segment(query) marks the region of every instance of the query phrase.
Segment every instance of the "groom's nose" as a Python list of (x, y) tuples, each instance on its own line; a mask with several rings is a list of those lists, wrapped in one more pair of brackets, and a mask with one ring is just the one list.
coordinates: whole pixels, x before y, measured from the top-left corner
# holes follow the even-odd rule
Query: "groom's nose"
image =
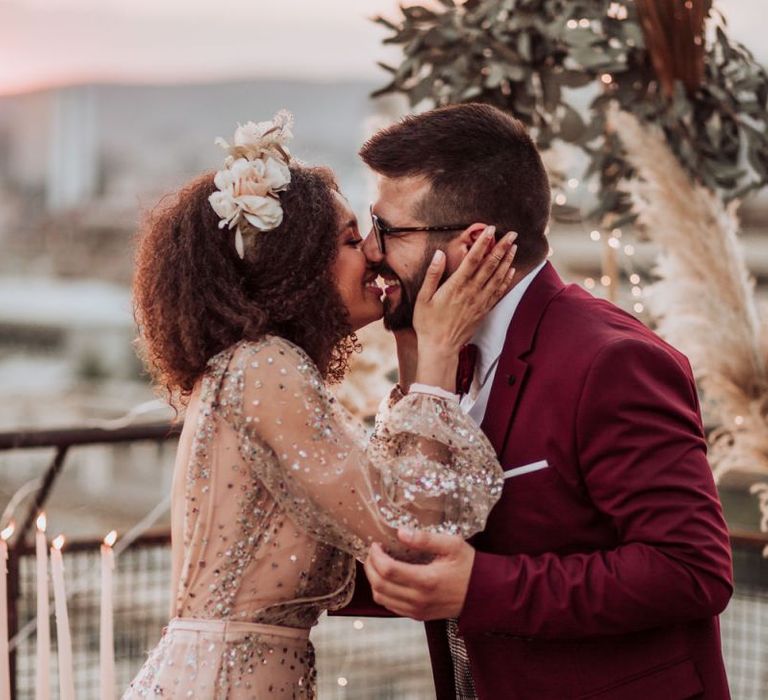
[(384, 260), (384, 256), (380, 250), (374, 233), (371, 230), (365, 238), (362, 246), (362, 250), (370, 266), (375, 267), (381, 264)]

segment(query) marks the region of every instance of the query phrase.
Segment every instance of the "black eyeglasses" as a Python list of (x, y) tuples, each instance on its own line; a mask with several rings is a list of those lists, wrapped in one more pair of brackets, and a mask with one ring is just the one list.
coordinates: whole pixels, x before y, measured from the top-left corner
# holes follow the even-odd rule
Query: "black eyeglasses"
[(382, 255), (385, 255), (385, 236), (392, 235), (406, 234), (416, 232), (447, 232), (466, 229), (471, 224), (460, 224), (437, 226), (413, 227), (390, 227), (383, 224), (380, 218), (373, 212), (373, 204), (370, 207), (370, 215), (377, 244)]

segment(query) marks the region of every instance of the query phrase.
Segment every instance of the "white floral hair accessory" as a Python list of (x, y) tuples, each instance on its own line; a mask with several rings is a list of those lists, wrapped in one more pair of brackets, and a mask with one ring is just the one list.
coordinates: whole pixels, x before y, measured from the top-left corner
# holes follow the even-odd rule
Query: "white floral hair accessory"
[(209, 198), (210, 205), (220, 217), (219, 228), (236, 229), (235, 244), (238, 255), (242, 259), (245, 253), (244, 235), (256, 231), (269, 231), (278, 227), (283, 219), (283, 209), (277, 194), (287, 188), (291, 180), (289, 167), (290, 157), (286, 144), (292, 137), (293, 116), (285, 110), (281, 110), (269, 121), (239, 125), (235, 132), (232, 145), (218, 137), (215, 142), (228, 152), (224, 168), (216, 173), (214, 180), (217, 190)]

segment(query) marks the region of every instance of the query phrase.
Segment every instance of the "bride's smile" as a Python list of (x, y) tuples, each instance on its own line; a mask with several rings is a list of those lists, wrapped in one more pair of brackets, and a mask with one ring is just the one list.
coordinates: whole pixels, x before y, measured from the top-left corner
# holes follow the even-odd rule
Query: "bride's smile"
[(378, 272), (371, 267), (362, 249), (364, 240), (360, 234), (357, 220), (348, 203), (340, 194), (334, 193), (340, 227), (338, 238), (338, 253), (332, 270), (336, 283), (337, 290), (347, 310), (349, 324), (355, 330), (381, 318), (384, 312), (384, 306), (382, 302), (382, 291), (377, 282)]

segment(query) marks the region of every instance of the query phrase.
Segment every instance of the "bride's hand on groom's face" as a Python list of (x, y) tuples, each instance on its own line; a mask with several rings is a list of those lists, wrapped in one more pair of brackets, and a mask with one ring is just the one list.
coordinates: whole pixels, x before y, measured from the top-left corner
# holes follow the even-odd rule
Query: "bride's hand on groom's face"
[(488, 227), (476, 240), (456, 271), (440, 286), (445, 268), (445, 255), (439, 251), (429, 268), (415, 303), (413, 325), (418, 337), (419, 352), (434, 351), (449, 354), (457, 353), (470, 340), (481, 321), (502, 297), (512, 288), (515, 271), (513, 264), (517, 246), (513, 245), (518, 234), (509, 232), (489, 249), (493, 242), (495, 227)]
[(412, 550), (434, 555), (434, 559), (428, 564), (411, 564), (399, 561), (386, 554), (379, 544), (372, 545), (365, 566), (366, 575), (371, 585), (374, 601), (398, 615), (422, 621), (459, 617), (464, 605), (474, 562), (475, 550), (459, 536), (437, 534), (420, 531), (399, 531), (398, 536)]

